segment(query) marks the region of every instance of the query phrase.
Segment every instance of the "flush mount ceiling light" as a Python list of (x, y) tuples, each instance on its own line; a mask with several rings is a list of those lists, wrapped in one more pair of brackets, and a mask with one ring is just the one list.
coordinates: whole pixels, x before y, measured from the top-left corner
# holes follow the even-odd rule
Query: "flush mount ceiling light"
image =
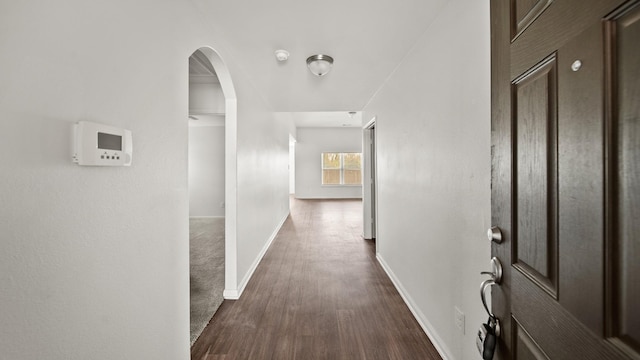
[(276, 59), (281, 62), (287, 61), (290, 55), (288, 51), (284, 50), (280, 49), (282, 50), (276, 50), (275, 53)]
[(318, 55), (313, 55), (307, 58), (306, 62), (309, 69), (313, 74), (320, 77), (324, 75), (330, 71), (332, 67), (334, 61), (332, 57), (327, 55), (317, 54)]

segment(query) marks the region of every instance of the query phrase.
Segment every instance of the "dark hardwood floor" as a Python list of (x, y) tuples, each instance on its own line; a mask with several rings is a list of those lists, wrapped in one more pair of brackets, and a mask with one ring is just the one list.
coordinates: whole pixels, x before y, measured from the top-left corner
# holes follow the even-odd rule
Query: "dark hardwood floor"
[(375, 243), (362, 239), (362, 202), (358, 200), (292, 200), (291, 216), (287, 220), (258, 267), (240, 299), (236, 301), (225, 301), (192, 348), (191, 357), (195, 360), (238, 359), (441, 359), (375, 258)]

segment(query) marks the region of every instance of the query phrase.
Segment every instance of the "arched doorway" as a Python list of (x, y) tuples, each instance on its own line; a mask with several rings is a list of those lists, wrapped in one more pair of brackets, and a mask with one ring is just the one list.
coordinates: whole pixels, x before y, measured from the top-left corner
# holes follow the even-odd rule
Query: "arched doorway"
[(189, 193), (190, 254), (191, 344), (193, 344), (220, 305), (224, 298), (233, 299), (237, 288), (236, 259), (236, 154), (237, 104), (235, 90), (228, 69), (216, 51), (209, 47), (201, 47), (189, 56)]

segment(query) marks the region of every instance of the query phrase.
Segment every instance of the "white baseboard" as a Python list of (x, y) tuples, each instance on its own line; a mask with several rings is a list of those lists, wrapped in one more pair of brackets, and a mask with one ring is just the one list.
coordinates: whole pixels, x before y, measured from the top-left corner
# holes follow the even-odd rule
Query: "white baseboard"
[(233, 300), (239, 299), (243, 292), (245, 288), (262, 259), (280, 230), (290, 213), (287, 213), (281, 220), (256, 258), (253, 263), (249, 270), (240, 283), (237, 290), (224, 290), (223, 295), (224, 299)]
[(218, 219), (225, 218), (225, 216), (191, 216), (188, 218), (193, 219)]
[(439, 336), (434, 328), (419, 309), (411, 297), (407, 292), (401, 283), (379, 253), (375, 255), (378, 261), (391, 280), (397, 290), (412, 313), (414, 317), (430, 340), (440, 355), (445, 360), (450, 360), (454, 359), (450, 350)]
[(229, 290), (225, 289), (223, 292), (223, 298), (226, 300), (238, 300), (239, 298), (239, 291), (237, 290)]

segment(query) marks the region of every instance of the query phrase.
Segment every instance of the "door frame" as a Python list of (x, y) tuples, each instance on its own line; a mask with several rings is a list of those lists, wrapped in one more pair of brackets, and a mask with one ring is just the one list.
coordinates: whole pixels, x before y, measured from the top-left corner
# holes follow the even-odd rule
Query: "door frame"
[(295, 197), (295, 150), (297, 141), (293, 134), (290, 133), (289, 136), (289, 195)]
[(376, 133), (375, 128), (377, 116), (374, 116), (368, 123), (363, 126), (363, 179), (363, 237), (366, 239), (375, 239), (377, 232), (377, 186), (377, 170), (376, 161), (377, 157), (376, 150)]
[(237, 269), (237, 185), (237, 98), (235, 89), (229, 69), (218, 52), (209, 46), (202, 46), (189, 54), (189, 56), (199, 49), (211, 63), (219, 80), (225, 99), (225, 288), (223, 294), (224, 299), (238, 299), (240, 295), (238, 287)]

